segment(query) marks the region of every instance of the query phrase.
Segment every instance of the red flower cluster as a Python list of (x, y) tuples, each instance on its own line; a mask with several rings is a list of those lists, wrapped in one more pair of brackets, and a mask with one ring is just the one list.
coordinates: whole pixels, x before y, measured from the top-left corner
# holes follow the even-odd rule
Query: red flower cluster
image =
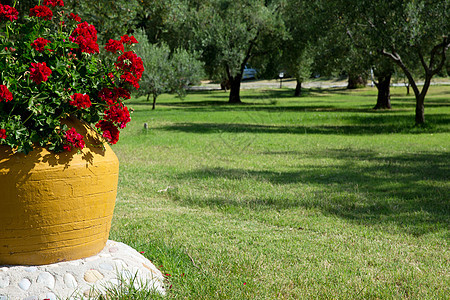
[(81, 16), (80, 18), (78, 14), (70, 13), (70, 16), (69, 14), (68, 18), (76, 21), (77, 22), (81, 22)]
[(33, 81), (37, 84), (39, 84), (43, 81), (47, 81), (48, 80), (48, 76), (51, 75), (52, 71), (47, 66), (45, 62), (41, 63), (31, 63), (30, 72), (30, 76)]
[(63, 145), (63, 149), (67, 151), (71, 151), (73, 146), (73, 148), (83, 149), (85, 145), (85, 143), (81, 134), (77, 133), (77, 131), (72, 126), (72, 128), (67, 131), (66, 131), (65, 135), (66, 143), (67, 144)]
[(108, 42), (105, 47), (106, 50), (110, 52), (115, 53), (118, 51), (120, 51), (124, 52), (124, 44), (126, 44), (130, 45), (138, 43), (138, 42), (134, 36), (131, 36), (125, 35), (123, 36), (122, 36), (120, 41), (111, 39)]
[(96, 127), (101, 129), (103, 133), (102, 134), (103, 137), (111, 144), (116, 144), (119, 138), (119, 134), (120, 132), (115, 125), (111, 121), (101, 120), (96, 125)]
[(50, 8), (46, 7), (48, 6), (38, 5), (40, 6), (36, 6), (30, 9), (30, 13), (29, 16), (32, 17), (34, 16), (42, 18), (45, 20), (51, 20), (53, 16), (53, 13)]
[(127, 89), (118, 87), (115, 87), (114, 89), (114, 93), (117, 98), (128, 99), (132, 98), (131, 97), (130, 93)]
[(109, 105), (114, 105), (117, 101), (119, 98), (126, 99), (130, 99), (130, 92), (126, 89), (118, 87), (115, 87), (113, 91), (108, 88), (103, 88), (103, 89), (99, 91), (98, 96), (100, 98), (104, 101)]
[(69, 104), (78, 108), (79, 109), (85, 108), (89, 108), (91, 105), (90, 97), (86, 94), (76, 93), (75, 94), (71, 96), (72, 100), (73, 101), (69, 101)]
[(134, 36), (131, 36), (125, 35), (121, 37), (121, 41), (123, 44), (127, 44), (129, 45), (138, 43), (138, 42)]
[(101, 88), (103, 89), (99, 91), (98, 96), (100, 98), (104, 101), (109, 105), (113, 105), (115, 103), (116, 99), (114, 93), (110, 89), (106, 88)]
[(117, 67), (126, 72), (131, 72), (138, 80), (141, 78), (144, 71), (143, 62), (141, 58), (137, 56), (134, 52), (130, 51), (125, 52), (125, 53), (118, 57), (116, 65)]
[(110, 39), (105, 46), (104, 49), (110, 52), (115, 53), (118, 51), (120, 51), (124, 52), (124, 46), (121, 41)]
[(0, 85), (0, 102), (5, 101), (3, 102), (8, 102), (13, 100), (13, 96), (12, 94), (7, 87), (7, 86), (4, 85)]
[(119, 56), (117, 60), (116, 67), (120, 69), (125, 72), (121, 77), (121, 78), (125, 83), (129, 83), (137, 89), (140, 87), (138, 82), (141, 78), (144, 71), (143, 62), (141, 58), (131, 51), (126, 51), (123, 55)]
[(123, 82), (131, 85), (137, 89), (139, 89), (140, 88), (139, 81), (132, 73), (128, 72), (124, 73), (126, 74), (121, 75), (121, 80), (122, 78)]
[(40, 37), (36, 39), (31, 45), (36, 51), (40, 52), (44, 51), (44, 47), (49, 43), (50, 43), (50, 41)]
[[(61, 11), (65, 4), (63, 0), (39, 0), (39, 4), (30, 9), (28, 18), (18, 20), (18, 11), (11, 6), (0, 4), (0, 19), (10, 29), (18, 21), (18, 29), (11, 34), (12, 42), (4, 40), (0, 50), (8, 60), (16, 49), (12, 47), (15, 41), (28, 34), (31, 27), (38, 22), (34, 35), (20, 51), (26, 70), (9, 65), (6, 71), (12, 74), (11, 78), (19, 78), (26, 76), (23, 86), (10, 87), (10, 83), (0, 84), (0, 105), (15, 109), (16, 115), (24, 116), (20, 111), (27, 110), (28, 101), (17, 101), (17, 91), (8, 89), (13, 87), (26, 94), (30, 88), (44, 94), (52, 93), (49, 89), (52, 80), (58, 80), (60, 88), (66, 96), (64, 104), (59, 106), (60, 112), (55, 115), (39, 107), (40, 119), (44, 113), (49, 121), (44, 124), (40, 122), (27, 122), (26, 127), (30, 134), (20, 141), (13, 133), (19, 126), (12, 122), (0, 127), (0, 143), (17, 147), (17, 151), (27, 153), (37, 139), (42, 144), (53, 145), (50, 149), (71, 151), (85, 148), (84, 137), (73, 128), (69, 129), (65, 126), (63, 130), (55, 126), (54, 121), (70, 113), (86, 122), (101, 120), (95, 125), (105, 141), (115, 145), (119, 139), (120, 130), (126, 127), (131, 118), (129, 109), (122, 103), (124, 99), (130, 99), (130, 85), (138, 89), (144, 70), (142, 59), (128, 49), (138, 42), (134, 36), (124, 35), (116, 40), (110, 39), (104, 48), (108, 52), (115, 53), (104, 57), (93, 55), (80, 55), (84, 53), (96, 54), (100, 52), (97, 37), (97, 30), (94, 26), (82, 21), (78, 14)], [(56, 25), (60, 42), (46, 39), (47, 35), (42, 33), (55, 29)], [(64, 76), (72, 77), (73, 81), (62, 82), (57, 78), (60, 74)], [(63, 55), (59, 60), (56, 55), (44, 56), (38, 53), (49, 53), (49, 51)], [(100, 67), (94, 72), (90, 67), (95, 64)], [(20, 119), (16, 117), (13, 121), (22, 124)], [(69, 47), (74, 49), (66, 49), (68, 41), (72, 42)], [(68, 63), (60, 65), (61, 58)], [(14, 107), (9, 102), (18, 102)], [(86, 78), (93, 79), (86, 83)], [(57, 21), (57, 16), (63, 18)], [(96, 98), (91, 101), (90, 96)], [(25, 24), (19, 23), (26, 20)], [(9, 60), (3, 61), (8, 64)]]
[(6, 19), (10, 21), (17, 20), (18, 18), (18, 11), (14, 8), (8, 5), (4, 5), (0, 4), (0, 20), (2, 20)]
[(122, 104), (123, 103), (119, 103), (117, 104), (109, 107), (109, 109), (105, 111), (105, 117), (110, 121), (117, 124), (121, 129), (125, 128), (127, 123), (131, 121), (130, 114), (127, 107)]
[(73, 32), (70, 37), (71, 41), (79, 45), (81, 52), (92, 53), (99, 53), (99, 47), (97, 43), (97, 31), (94, 26), (87, 23), (88, 22), (84, 22), (77, 25), (77, 28)]
[(63, 7), (64, 5), (64, 4), (63, 0), (44, 0), (44, 1), (43, 5), (52, 6), (52, 7), (59, 6)]

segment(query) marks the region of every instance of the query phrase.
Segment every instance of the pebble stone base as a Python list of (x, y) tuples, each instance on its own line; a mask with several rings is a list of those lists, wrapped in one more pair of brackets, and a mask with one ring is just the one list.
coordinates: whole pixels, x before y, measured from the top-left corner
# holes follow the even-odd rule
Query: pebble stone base
[(109, 287), (121, 284), (121, 282), (133, 282), (136, 288), (153, 288), (161, 294), (165, 294), (163, 275), (148, 259), (126, 244), (109, 240), (103, 250), (97, 255), (83, 259), (40, 266), (0, 266), (0, 300), (39, 300), (48, 299), (52, 300), (63, 299), (69, 299), (73, 300), (86, 299), (90, 295), (102, 293)]

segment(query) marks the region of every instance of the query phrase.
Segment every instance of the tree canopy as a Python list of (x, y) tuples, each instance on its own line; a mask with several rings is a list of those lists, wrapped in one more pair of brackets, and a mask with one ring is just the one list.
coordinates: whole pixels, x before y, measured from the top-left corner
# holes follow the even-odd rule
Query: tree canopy
[(202, 51), (202, 57), (206, 64), (206, 70), (210, 76), (219, 75), (226, 76), (231, 85), (229, 102), (234, 103), (241, 102), (239, 93), (242, 76), (245, 67), (252, 58), (269, 53), (276, 50), (282, 39), (286, 37), (285, 27), (280, 12), (282, 1), (244, 0), (240, 1), (226, 0), (209, 0), (200, 2), (196, 11), (194, 33), (198, 49)]
[(144, 67), (145, 71), (141, 83), (141, 87), (138, 92), (138, 95), (147, 95), (147, 100), (151, 95), (153, 98), (153, 109), (155, 109), (156, 101), (157, 97), (163, 93), (176, 93), (182, 98), (185, 94), (185, 89), (191, 84), (198, 84), (203, 76), (203, 65), (198, 59), (196, 53), (190, 53), (184, 49), (179, 48), (172, 52), (167, 44), (150, 44), (144, 31), (140, 29), (135, 36), (141, 41), (136, 47), (136, 51), (142, 58), (144, 62)]

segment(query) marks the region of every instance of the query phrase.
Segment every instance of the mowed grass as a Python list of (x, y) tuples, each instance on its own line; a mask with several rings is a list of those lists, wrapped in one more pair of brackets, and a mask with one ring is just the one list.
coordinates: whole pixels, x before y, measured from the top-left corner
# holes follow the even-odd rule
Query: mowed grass
[(450, 256), (449, 252), (450, 198), (449, 166), (450, 138), (450, 86), (432, 86), (426, 100), (426, 127), (414, 127), (414, 98), (405, 94), (405, 88), (392, 88), (392, 110), (374, 111), (377, 90), (370, 88), (354, 91), (338, 90), (307, 90), (301, 98), (291, 97), (292, 89), (242, 91), (243, 105), (227, 105), (227, 93), (220, 91), (191, 93), (182, 101), (171, 95), (160, 96), (155, 112), (143, 97), (129, 101), (128, 106), (133, 108), (132, 122), (122, 131), (120, 143), (113, 147), (120, 160), (119, 188), (111, 238), (128, 244), (140, 251), (166, 274), (169, 298), (192, 299), (447, 299), (450, 294)]

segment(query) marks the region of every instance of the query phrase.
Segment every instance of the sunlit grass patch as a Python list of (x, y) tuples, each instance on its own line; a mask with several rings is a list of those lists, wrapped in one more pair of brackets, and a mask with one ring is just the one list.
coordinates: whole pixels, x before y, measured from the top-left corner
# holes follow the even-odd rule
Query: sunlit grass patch
[(114, 147), (121, 163), (118, 199), (111, 237), (139, 249), (169, 276), (168, 297), (194, 299), (229, 299), (320, 298), (345, 299), (388, 298), (445, 299), (450, 292), (449, 262), (450, 186), (449, 180), (450, 114), (450, 87), (433, 86), (425, 103), (426, 127), (414, 127), (414, 98), (405, 94), (405, 88), (392, 88), (392, 110), (373, 111), (377, 95), (374, 87), (354, 91), (310, 89), (300, 98), (291, 97), (290, 89), (242, 91), (243, 105), (228, 105), (226, 93), (220, 91), (191, 93), (182, 101), (170, 95), (162, 95), (154, 112), (144, 98), (132, 99), (129, 105), (135, 109), (133, 120), (121, 134), (122, 141)]

